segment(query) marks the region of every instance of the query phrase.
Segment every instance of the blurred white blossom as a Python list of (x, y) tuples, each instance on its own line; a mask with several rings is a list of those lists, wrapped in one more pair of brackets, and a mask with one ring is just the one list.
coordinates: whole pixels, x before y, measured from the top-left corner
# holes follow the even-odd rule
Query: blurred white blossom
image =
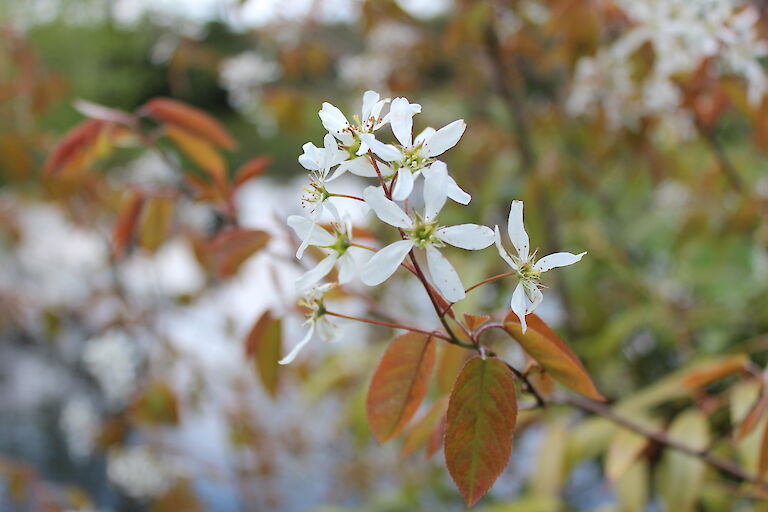
[(138, 356), (135, 348), (124, 333), (113, 330), (97, 338), (89, 340), (86, 344), (83, 356), (83, 361), (87, 369), (97, 381), (109, 403), (114, 406), (123, 406), (136, 387)]
[(146, 445), (111, 450), (107, 456), (107, 473), (110, 480), (130, 497), (139, 500), (151, 499), (162, 495), (170, 489), (180, 475), (180, 468), (168, 459), (154, 452)]
[(59, 421), (60, 427), (65, 438), (70, 455), (77, 460), (89, 457), (93, 450), (95, 440), (100, 428), (100, 418), (92, 402), (84, 396), (76, 396), (67, 401), (62, 409)]

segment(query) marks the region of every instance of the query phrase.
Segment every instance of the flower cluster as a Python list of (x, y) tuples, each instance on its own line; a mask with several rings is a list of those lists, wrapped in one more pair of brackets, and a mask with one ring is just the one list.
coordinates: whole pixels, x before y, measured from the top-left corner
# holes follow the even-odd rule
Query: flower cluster
[[(466, 292), (459, 274), (442, 252), (448, 246), (474, 251), (485, 249), (495, 242), (502, 257), (512, 268), (519, 281), (510, 303), (525, 329), (525, 315), (533, 311), (542, 301), (539, 280), (542, 273), (555, 267), (569, 265), (580, 260), (583, 254), (556, 253), (535, 262), (523, 224), (522, 201), (513, 201), (507, 229), (518, 256), (510, 256), (502, 247), (499, 229), (471, 223), (444, 226), (438, 218), (448, 199), (465, 206), (472, 197), (450, 176), (447, 165), (437, 158), (457, 144), (467, 127), (463, 120), (456, 120), (439, 129), (428, 127), (413, 137), (413, 117), (421, 112), (421, 106), (405, 98), (383, 99), (375, 91), (367, 91), (363, 97), (361, 117), (354, 116), (351, 121), (335, 106), (325, 102), (318, 115), (327, 131), (322, 148), (307, 142), (298, 162), (309, 171), (310, 182), (301, 201), (308, 214), (290, 216), (287, 222), (301, 240), (296, 256), (301, 260), (308, 248), (313, 247), (314, 254), (324, 253), (315, 266), (296, 279), (297, 290), (305, 295), (300, 303), (308, 310), (307, 323), (311, 326), (305, 336), (280, 363), (289, 364), (317, 331), (326, 340), (333, 339), (334, 325), (326, 318), (333, 314), (326, 309), (324, 299), (333, 284), (319, 284), (336, 269), (335, 281), (342, 286), (358, 277), (366, 285), (375, 286), (384, 282), (401, 267), (415, 275), (423, 284), (436, 308), (439, 303), (452, 304), (464, 299)], [(398, 239), (378, 250), (357, 243), (349, 217), (341, 216), (334, 201), (355, 200), (365, 203), (380, 221), (394, 229)], [(346, 172), (376, 181), (364, 188), (359, 196), (332, 193), (328, 188), (330, 183)], [(388, 124), (394, 137), (393, 143), (384, 142), (378, 132)], [(373, 255), (361, 266), (357, 262), (372, 251)], [(426, 263), (426, 273), (419, 262), (422, 256)]]
[[(608, 46), (601, 48), (596, 55), (582, 58), (577, 64), (575, 78), (567, 106), (571, 114), (592, 114), (600, 107), (612, 128), (635, 127), (643, 116), (659, 116), (680, 126), (686, 115), (680, 108), (683, 96), (677, 83), (680, 77), (690, 74), (706, 62), (713, 62), (708, 67), (708, 74), (740, 76), (746, 83), (748, 100), (753, 105), (759, 104), (768, 90), (768, 81), (759, 59), (768, 53), (768, 44), (758, 33), (759, 14), (755, 6), (729, 0), (655, 0), (644, 2), (628, 0), (616, 0), (617, 6), (622, 9), (632, 23), (631, 28)], [(653, 48), (653, 65), (648, 74), (639, 81), (633, 78), (636, 74), (632, 67), (632, 56), (644, 46)]]

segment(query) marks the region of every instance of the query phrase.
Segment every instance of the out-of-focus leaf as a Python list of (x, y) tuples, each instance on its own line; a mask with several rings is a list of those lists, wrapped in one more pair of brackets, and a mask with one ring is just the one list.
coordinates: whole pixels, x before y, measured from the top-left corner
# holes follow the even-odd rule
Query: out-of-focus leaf
[(282, 350), (281, 319), (272, 317), (271, 311), (267, 310), (257, 320), (249, 332), (245, 341), (245, 353), (248, 358), (253, 358), (261, 382), (267, 393), (274, 397), (277, 391), (279, 378), (278, 363)]
[(601, 401), (606, 400), (595, 386), (591, 378), (576, 355), (555, 332), (550, 329), (537, 315), (531, 314), (526, 317), (528, 328), (524, 335), (518, 317), (511, 311), (504, 320), (505, 330), (522, 346), (524, 350), (559, 382), (569, 388), (590, 398)]
[(395, 339), (386, 350), (375, 372), (367, 394), (366, 407), (367, 418), (372, 431), (379, 442), (385, 442), (401, 432), (416, 412), (426, 393), (436, 355), (436, 342), (432, 337), (418, 333), (407, 333)]
[(616, 483), (622, 476), (633, 464), (648, 444), (648, 439), (642, 435), (626, 429), (620, 428), (612, 439), (605, 457), (605, 476)]
[(230, 150), (235, 148), (236, 144), (234, 140), (223, 125), (204, 111), (179, 101), (166, 98), (155, 98), (147, 102), (140, 110), (158, 121), (179, 127), (222, 148)]
[[(704, 461), (672, 449), (667, 448), (664, 453), (660, 469), (658, 482), (659, 494), (666, 506), (666, 510), (684, 512), (693, 511), (700, 495), (706, 467)], [(709, 436), (707, 420), (698, 410), (688, 410), (678, 415), (673, 422), (668, 433), (670, 438), (697, 449), (704, 449), (708, 442)]]
[(649, 495), (649, 471), (648, 462), (644, 460), (639, 460), (626, 469), (615, 484), (616, 493), (620, 504), (620, 508), (621, 512), (641, 512), (645, 510)]
[(489, 320), (491, 316), (485, 315), (476, 315), (464, 313), (463, 318), (466, 325), (471, 331), (473, 331)]
[(225, 183), (226, 175), (226, 164), (220, 153), (205, 139), (191, 132), (173, 125), (167, 125), (165, 132), (166, 134), (182, 152), (213, 178), (216, 183), (221, 184)]
[(435, 428), (429, 438), (425, 452), (426, 459), (432, 458), (442, 446), (444, 441), (447, 419), (446, 415), (443, 415)]
[(149, 510), (151, 512), (174, 512), (178, 511), (191, 512), (199, 512), (203, 510), (198, 498), (193, 488), (185, 481), (180, 481), (164, 495), (153, 501)]
[(758, 478), (763, 479), (768, 471), (768, 424), (767, 422), (763, 429), (760, 444), (759, 457), (758, 455), (757, 474)]
[(208, 252), (211, 256), (214, 268), (219, 275), (230, 276), (236, 274), (241, 264), (254, 254), (265, 247), (270, 238), (269, 233), (261, 230), (242, 229), (239, 228), (221, 232), (208, 243)]
[(251, 179), (262, 175), (271, 162), (271, 157), (267, 156), (257, 156), (240, 166), (234, 174), (233, 185), (236, 188), (242, 185)]
[(743, 439), (753, 431), (759, 422), (765, 415), (766, 410), (768, 407), (768, 391), (763, 386), (763, 389), (758, 400), (757, 400), (739, 425), (736, 434), (736, 440), (739, 441)]
[(178, 401), (174, 392), (165, 382), (159, 381), (154, 381), (145, 387), (133, 407), (135, 417), (141, 421), (151, 424), (169, 424), (173, 425), (178, 424), (179, 418), (179, 410)]
[(155, 251), (167, 239), (170, 228), (174, 204), (172, 199), (167, 197), (155, 197), (148, 200), (145, 205), (143, 219), (138, 234), (138, 241), (141, 246), (150, 251)]
[(434, 403), (428, 412), (421, 417), (409, 430), (407, 434), (400, 453), (401, 457), (407, 456), (425, 446), (430, 439), (434, 431), (445, 415), (448, 404), (448, 397), (444, 396)]
[(703, 367), (698, 367), (693, 369), (684, 376), (683, 384), (690, 389), (694, 389), (702, 387), (736, 372), (743, 371), (749, 363), (749, 357), (745, 354), (738, 354), (730, 356), (722, 357), (707, 364)]
[(556, 512), (562, 509), (563, 504), (559, 498), (552, 496), (525, 496), (511, 503), (502, 503), (485, 506), (479, 509), (482, 512)]
[(560, 494), (565, 480), (566, 473), (565, 469), (566, 465), (568, 430), (565, 418), (556, 418), (547, 424), (545, 432), (539, 444), (533, 461), (534, 467), (529, 479), (530, 491), (533, 495), (552, 496)]
[(89, 152), (90, 149), (96, 144), (107, 124), (106, 122), (96, 119), (88, 119), (77, 125), (66, 134), (49, 156), (44, 166), (44, 173), (51, 174), (59, 172)]
[(442, 344), (441, 350), (441, 354), (437, 370), (437, 383), (440, 394), (449, 394), (453, 388), (454, 383), (459, 372), (465, 363), (468, 356), (468, 351), (458, 346), (450, 344)]
[[(755, 380), (736, 383), (730, 390), (730, 412), (732, 424), (737, 425), (744, 422), (763, 391), (761, 384)], [(761, 443), (762, 427), (768, 423), (768, 417), (763, 415), (749, 433), (737, 439), (736, 449), (740, 464), (748, 471), (757, 472)]]
[(145, 202), (145, 197), (140, 191), (134, 191), (125, 200), (120, 213), (113, 229), (112, 244), (112, 251), (115, 257), (121, 257), (125, 252), (134, 234), (138, 221), (140, 215)]
[(555, 389), (555, 381), (551, 375), (543, 370), (538, 372), (535, 372), (528, 375), (528, 379), (531, 384), (538, 393), (541, 396), (546, 399), (551, 398)]
[(448, 470), (468, 505), (473, 505), (485, 494), (505, 468), (511, 453), (513, 436), (517, 413), (517, 406), (513, 373), (504, 362), (496, 358), (475, 357), (466, 363), (457, 379), (450, 397), (444, 443), (444, 451)]

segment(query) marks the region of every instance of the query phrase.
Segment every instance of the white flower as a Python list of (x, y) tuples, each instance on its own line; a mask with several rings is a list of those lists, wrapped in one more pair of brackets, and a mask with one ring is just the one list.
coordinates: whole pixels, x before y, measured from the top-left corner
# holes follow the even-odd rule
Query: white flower
[[(414, 140), (412, 136), (413, 116), (421, 111), (420, 104), (412, 104), (405, 98), (400, 97), (393, 100), (388, 117), (394, 135), (399, 142), (400, 146), (384, 144), (368, 133), (360, 135), (361, 140), (370, 147), (372, 151), (386, 162), (390, 162), (397, 173), (393, 194), (394, 200), (404, 200), (409, 196), (413, 188), (415, 178), (439, 155), (456, 145), (466, 129), (464, 120), (457, 120), (436, 131), (432, 128), (426, 128)], [(459, 187), (452, 178), (449, 178), (447, 193), (448, 197), (462, 204), (467, 204), (471, 197)]]
[(144, 500), (158, 497), (164, 494), (169, 490), (180, 475), (180, 469), (165, 457), (160, 456), (144, 445), (111, 450), (107, 456), (107, 474), (110, 480), (128, 495), (135, 499)]
[(439, 168), (425, 177), (424, 196), (425, 207), (423, 216), (416, 214), (412, 217), (407, 214), (395, 203), (386, 197), (381, 187), (368, 187), (364, 190), (363, 197), (380, 220), (404, 231), (405, 239), (391, 244), (378, 251), (363, 268), (361, 274), (364, 283), (371, 286), (379, 284), (391, 276), (414, 247), (422, 248), (426, 250), (428, 268), (436, 287), (447, 300), (454, 302), (463, 299), (465, 295), (464, 288), (458, 275), (453, 267), (438, 249), (446, 244), (469, 250), (479, 250), (487, 247), (493, 243), (493, 232), (489, 227), (472, 224), (465, 224), (447, 227), (438, 226), (437, 216), (446, 201), (448, 180), (446, 170)]
[(508, 234), (517, 253), (517, 257), (511, 255), (503, 248), (498, 225), (495, 229), (495, 242), (500, 255), (518, 275), (519, 282), (513, 293), (510, 306), (520, 320), (523, 332), (527, 329), (525, 316), (534, 311), (544, 298), (540, 290), (540, 274), (554, 268), (570, 265), (580, 260), (586, 252), (575, 254), (564, 252), (554, 253), (535, 261), (535, 252), (531, 255), (529, 239), (523, 223), (523, 201), (515, 200), (511, 205), (508, 221)]
[(339, 149), (335, 139), (330, 133), (324, 137), (324, 148), (319, 148), (310, 142), (303, 145), (303, 154), (298, 157), (300, 164), (310, 171), (310, 184), (304, 188), (305, 193), (302, 199), (302, 205), (308, 209), (314, 221), (319, 220), (326, 208), (332, 214), (335, 219), (339, 220), (338, 211), (329, 200), (331, 196), (324, 185), (336, 177), (327, 178), (331, 168), (346, 160), (347, 154)]
[(319, 285), (307, 290), (299, 303), (299, 305), (309, 309), (305, 323), (309, 328), (303, 339), (291, 350), (289, 354), (279, 361), (279, 364), (284, 365), (290, 364), (294, 360), (298, 354), (311, 340), (316, 329), (322, 340), (330, 342), (336, 338), (338, 327), (328, 318), (324, 304), (324, 300), (326, 293), (335, 286), (331, 283)]
[(301, 259), (304, 251), (309, 245), (330, 249), (332, 252), (313, 268), (301, 276), (296, 282), (297, 289), (301, 291), (305, 290), (316, 284), (330, 272), (337, 262), (339, 263), (339, 274), (338, 279), (339, 283), (344, 284), (348, 282), (353, 278), (356, 271), (356, 267), (354, 259), (348, 250), (352, 244), (350, 240), (352, 233), (351, 222), (348, 217), (341, 223), (334, 225), (334, 232), (331, 233), (305, 217), (294, 215), (287, 219), (288, 224), (303, 241), (297, 252), (297, 258)]
[(123, 406), (135, 388), (137, 375), (137, 355), (134, 347), (123, 332), (112, 331), (99, 338), (88, 341), (83, 354), (83, 361), (87, 369), (96, 379), (103, 391), (107, 399), (112, 405)]
[(68, 450), (72, 457), (78, 459), (84, 459), (92, 453), (100, 427), (100, 421), (99, 416), (91, 401), (84, 396), (77, 395), (67, 401), (61, 412), (59, 423), (65, 438)]

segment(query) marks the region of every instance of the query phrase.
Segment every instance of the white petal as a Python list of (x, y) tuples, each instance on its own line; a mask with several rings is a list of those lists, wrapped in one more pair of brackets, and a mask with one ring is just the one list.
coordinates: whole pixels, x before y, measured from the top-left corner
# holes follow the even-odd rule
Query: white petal
[(343, 133), (345, 133), (349, 126), (349, 122), (341, 111), (336, 107), (330, 103), (324, 102), (319, 113), (323, 126), (331, 133), (338, 138)]
[(583, 256), (587, 253), (585, 252), (578, 254), (574, 254), (567, 252), (560, 252), (551, 254), (540, 259), (534, 266), (534, 270), (545, 272), (553, 268), (567, 266), (580, 261)]
[(390, 102), (388, 98), (377, 102), (373, 107), (369, 115), (377, 121), (373, 124), (372, 128), (374, 131), (380, 128), (389, 121), (388, 116), (382, 118), (380, 115), (384, 105)]
[(447, 193), (448, 197), (457, 202), (464, 205), (468, 204), (471, 200), (471, 195), (459, 187), (455, 180), (450, 176), (448, 176), (448, 180)]
[(445, 299), (451, 302), (457, 302), (465, 297), (464, 287), (458, 275), (453, 267), (447, 259), (432, 245), (426, 247), (427, 259), (427, 263), (431, 277), (435, 286)]
[(425, 206), (425, 220), (432, 222), (436, 218), (446, 201), (448, 180), (447, 172), (444, 165), (440, 168), (433, 165), (425, 176), (424, 190), (423, 190)]
[(521, 324), (522, 332), (525, 333), (527, 326), (525, 318), (527, 311), (527, 306), (528, 302), (522, 281), (517, 284), (512, 296), (510, 305), (512, 310), (517, 316)]
[(393, 199), (399, 201), (403, 201), (409, 197), (414, 187), (414, 176), (410, 169), (402, 166), (399, 170), (392, 195)]
[(356, 264), (354, 259), (349, 252), (345, 252), (338, 260), (339, 264), (338, 283), (345, 284), (351, 281), (356, 273)]
[(417, 104), (410, 104), (406, 98), (398, 97), (393, 100), (390, 107), (389, 120), (392, 130), (396, 138), (404, 146), (409, 148), (412, 144), (412, 127), (413, 123), (412, 119), (415, 114), (421, 112), (421, 106)]
[(422, 143), (429, 139), (436, 131), (434, 128), (427, 127), (418, 135), (416, 137), (414, 141), (414, 146), (417, 146)]
[(369, 146), (373, 152), (385, 161), (390, 162), (395, 161), (399, 161), (402, 157), (400, 150), (394, 146), (385, 144), (377, 140), (372, 134), (366, 133), (361, 133), (359, 136), (361, 140)]
[(497, 249), (499, 254), (510, 267), (514, 270), (518, 270), (518, 267), (505, 250), (502, 245), (501, 240), (500, 232), (498, 226), (496, 226), (494, 236), (495, 234), (495, 241)]
[(380, 284), (392, 275), (405, 258), (413, 246), (412, 240), (402, 240), (393, 243), (381, 249), (366, 263), (361, 272), (362, 281), (367, 285), (372, 286)]
[(526, 314), (530, 314), (540, 305), (543, 300), (543, 294), (538, 288), (534, 288), (532, 292), (530, 292), (533, 296), (533, 298), (527, 297), (528, 301), (528, 305), (527, 307)]
[(508, 233), (512, 243), (517, 251), (520, 258), (524, 261), (528, 260), (529, 252), (529, 238), (524, 226), (523, 217), (523, 201), (516, 200), (512, 202), (508, 219)]
[(479, 250), (487, 247), (494, 243), (494, 232), (489, 227), (475, 224), (464, 224), (460, 225), (439, 228), (436, 233), (439, 239), (453, 246), (469, 250)]
[(326, 342), (330, 342), (335, 341), (339, 333), (339, 327), (330, 320), (328, 315), (323, 315), (316, 322), (318, 334), (322, 340)]
[(371, 207), (379, 219), (386, 223), (399, 228), (407, 229), (412, 227), (412, 222), (409, 216), (394, 202), (386, 198), (384, 191), (381, 187), (368, 186), (363, 192), (363, 197), (368, 205)]
[(332, 181), (347, 171), (358, 176), (365, 177), (378, 177), (370, 160), (367, 156), (361, 156), (345, 162), (341, 163), (332, 176), (325, 181), (329, 182)]
[(297, 236), (309, 245), (326, 246), (333, 245), (336, 238), (324, 229), (318, 226), (311, 220), (305, 217), (297, 215), (288, 216), (287, 224), (296, 232)]
[(296, 289), (299, 291), (303, 291), (308, 289), (314, 285), (327, 275), (333, 268), (338, 258), (338, 254), (334, 252), (319, 262), (316, 266), (305, 273), (296, 280)]
[(309, 142), (302, 146), (303, 154), (298, 157), (299, 163), (304, 167), (309, 170), (320, 170), (320, 168), (317, 161), (318, 157), (318, 149), (313, 143)]
[(466, 128), (466, 123), (462, 120), (457, 120), (445, 126), (434, 133), (424, 144), (423, 154), (427, 157), (432, 157), (437, 156), (456, 145)]
[(363, 97), (362, 110), (362, 121), (364, 121), (371, 117), (373, 108), (379, 100), (380, 96), (376, 91), (369, 90), (364, 93)]
[[(336, 222), (341, 222), (341, 218), (337, 208), (329, 198), (321, 203), (325, 208), (329, 211)], [(319, 220), (319, 215), (318, 218)]]
[(279, 361), (279, 365), (286, 365), (291, 363), (295, 359), (298, 354), (309, 342), (312, 338), (314, 331), (315, 326), (314, 322), (312, 322), (308, 331), (305, 335), (303, 339), (291, 350), (289, 354)]

